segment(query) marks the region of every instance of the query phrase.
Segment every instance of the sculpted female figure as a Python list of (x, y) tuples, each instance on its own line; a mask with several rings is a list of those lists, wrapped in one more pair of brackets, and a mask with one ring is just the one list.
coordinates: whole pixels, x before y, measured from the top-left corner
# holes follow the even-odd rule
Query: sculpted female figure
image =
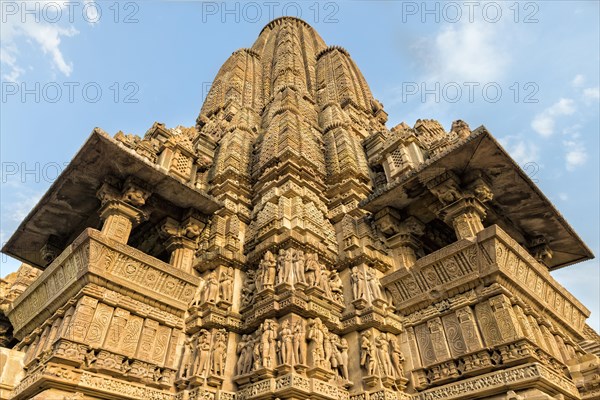
[(264, 266), (263, 285), (264, 289), (272, 289), (275, 283), (276, 275), (276, 265), (277, 263), (273, 254), (269, 250), (265, 254), (263, 261), (264, 261)]
[(294, 336), (291, 328), (291, 324), (289, 320), (287, 320), (282, 323), (280, 333), (281, 342), (282, 362), (284, 364), (293, 365), (296, 363), (295, 361), (293, 345), (293, 338)]
[(305, 334), (302, 322), (298, 320), (294, 323), (293, 328), (293, 348), (295, 359), (299, 364), (306, 364), (306, 358), (305, 349), (303, 343), (305, 339)]
[(209, 275), (206, 281), (206, 289), (205, 302), (216, 303), (219, 290), (219, 285), (215, 271), (212, 271)]

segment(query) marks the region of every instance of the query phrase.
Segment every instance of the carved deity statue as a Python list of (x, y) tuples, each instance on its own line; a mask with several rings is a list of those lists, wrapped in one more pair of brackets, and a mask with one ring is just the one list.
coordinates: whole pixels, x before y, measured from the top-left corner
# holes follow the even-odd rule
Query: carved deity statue
[(276, 267), (277, 263), (273, 254), (269, 251), (267, 251), (263, 259), (263, 265), (262, 288), (265, 289), (272, 289), (275, 283), (276, 275)]
[(348, 363), (349, 359), (348, 358), (348, 354), (349, 344), (345, 338), (341, 338), (340, 340), (336, 342), (337, 356), (338, 371), (341, 376), (344, 380), (349, 380)]
[(212, 303), (216, 303), (219, 291), (219, 284), (216, 273), (215, 271), (211, 271), (206, 280), (206, 293), (204, 298), (204, 302)]
[(388, 332), (388, 337), (391, 355), (391, 361), (395, 374), (396, 378), (402, 377), (404, 373), (402, 365), (405, 359), (402, 352), (401, 352), (399, 343), (396, 336)]
[(233, 285), (234, 277), (233, 268), (229, 267), (221, 272), (219, 282), (220, 283), (219, 287), (219, 291), (220, 299), (227, 302), (231, 303), (233, 295)]
[(237, 355), (238, 353), (238, 358), (236, 366), (236, 370), (238, 375), (242, 375), (250, 372), (246, 370), (248, 357), (252, 355), (248, 353), (250, 349), (248, 345), (250, 341), (249, 335), (244, 334), (237, 345), (236, 349)]
[(200, 276), (200, 281), (198, 286), (195, 292), (192, 302), (191, 301), (191, 306), (197, 306), (201, 305), (204, 301), (206, 285), (206, 281), (201, 277)]
[(262, 359), (263, 367), (268, 368), (274, 368), (276, 360), (276, 342), (277, 338), (276, 327), (276, 322), (272, 320), (268, 319), (263, 322), (263, 328), (261, 338), (262, 355)]
[(318, 367), (325, 367), (325, 357), (324, 342), (325, 340), (322, 322), (319, 318), (309, 320), (309, 328), (307, 338), (311, 342), (312, 348), (313, 366)]
[(379, 335), (375, 340), (377, 351), (377, 357), (380, 370), (383, 375), (388, 376), (392, 375), (392, 360), (391, 362), (389, 343), (385, 335)]
[(206, 376), (210, 370), (210, 363), (211, 341), (211, 333), (204, 329), (200, 331), (200, 333), (197, 339), (197, 347), (195, 365), (194, 371), (194, 375)]
[(257, 284), (255, 271), (251, 270), (246, 272), (246, 276), (244, 284), (241, 290), (241, 301), (242, 305), (246, 305), (251, 302), (257, 289), (256, 282)]
[(383, 296), (381, 283), (374, 273), (371, 269), (367, 269), (366, 274), (367, 280), (367, 284), (372, 301), (378, 299), (381, 300), (385, 300)]
[(343, 291), (343, 284), (338, 272), (334, 270), (329, 274), (329, 285), (333, 300), (340, 304), (344, 304)]
[(212, 372), (216, 375), (222, 376), (225, 371), (225, 363), (227, 352), (227, 334), (226, 330), (222, 329), (217, 332), (214, 345), (212, 356), (213, 361), (212, 366)]
[(292, 260), (294, 279), (294, 283), (306, 283), (304, 272), (305, 264), (304, 254), (302, 250), (296, 250), (293, 254)]
[(306, 258), (305, 267), (305, 273), (306, 281), (309, 286), (315, 286), (319, 287), (321, 284), (321, 272), (322, 268), (318, 260), (318, 255), (315, 253), (309, 253), (304, 257)]
[(281, 356), (283, 364), (293, 365), (296, 363), (293, 343), (294, 339), (294, 335), (292, 330), (290, 321), (287, 320), (282, 323), (280, 331)]
[(305, 343), (305, 334), (303, 325), (302, 321), (299, 320), (294, 323), (293, 328), (293, 350), (295, 359), (297, 363), (302, 364), (306, 364)]
[(352, 268), (351, 276), (353, 295), (353, 300), (364, 299), (365, 297), (365, 280), (363, 275), (357, 266)]
[(368, 332), (366, 332), (361, 335), (360, 348), (361, 354), (360, 365), (367, 370), (367, 375), (374, 375), (376, 365), (372, 347), (371, 338), (371, 334)]
[(183, 352), (178, 373), (178, 378), (185, 378), (189, 377), (191, 371), (192, 359), (192, 337), (185, 339)]

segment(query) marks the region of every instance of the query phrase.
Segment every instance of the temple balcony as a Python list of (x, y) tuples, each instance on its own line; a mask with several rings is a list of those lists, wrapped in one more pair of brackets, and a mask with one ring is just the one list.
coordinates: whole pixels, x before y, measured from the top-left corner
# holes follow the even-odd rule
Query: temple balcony
[(9, 306), (7, 315), (18, 343), (15, 350), (24, 353), (23, 368), (25, 376), (12, 392), (13, 399), (26, 399), (48, 390), (72, 390), (112, 399), (127, 390), (131, 398), (167, 398), (174, 388), (181, 349), (185, 336), (185, 316), (202, 280), (194, 269), (199, 239), (207, 223), (208, 216), (220, 207), (219, 203), (196, 187), (194, 183), (159, 167), (96, 128), (69, 165), (57, 179), (4, 247), (2, 251), (44, 271)]
[[(405, 316), (404, 326), (408, 333), (411, 350), (412, 374), (415, 389), (423, 390), (465, 378), (515, 366), (535, 363), (540, 364), (557, 380), (566, 381), (568, 363), (584, 353), (576, 343), (584, 339), (582, 334), (589, 311), (551, 276), (546, 266), (537, 261), (521, 246), (496, 224), (479, 231), (474, 237), (461, 239), (453, 244), (419, 259), (408, 269), (397, 270), (382, 278), (382, 285), (391, 292), (397, 312)], [(566, 395), (573, 392), (571, 386), (567, 392), (558, 386), (554, 389)]]

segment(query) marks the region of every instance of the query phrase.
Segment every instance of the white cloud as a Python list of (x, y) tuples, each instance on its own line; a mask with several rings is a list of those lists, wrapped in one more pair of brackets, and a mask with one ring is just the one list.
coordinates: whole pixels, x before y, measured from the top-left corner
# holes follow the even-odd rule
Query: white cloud
[(600, 98), (600, 90), (599, 86), (594, 88), (587, 88), (583, 90), (583, 97), (586, 102), (590, 102), (599, 100)]
[(542, 136), (547, 137), (551, 136), (554, 132), (556, 118), (560, 116), (572, 115), (576, 111), (575, 102), (571, 99), (561, 98), (558, 102), (554, 104), (535, 116), (531, 123), (532, 129)]
[(567, 193), (560, 192), (562, 193), (558, 193), (558, 198), (562, 201), (568, 201), (569, 199), (569, 197)]
[(576, 75), (572, 81), (572, 85), (575, 87), (581, 87), (585, 81), (585, 77), (583, 75), (579, 74), (577, 75)]
[(508, 50), (506, 37), (509, 33), (502, 22), (493, 24), (477, 21), (472, 23), (464, 22), (442, 26), (434, 36), (422, 38), (413, 47), (420, 62), (426, 68), (425, 73), (428, 82), (440, 82), (444, 84), (450, 82), (475, 82), (481, 84), (500, 80), (504, 75), (511, 58)]
[(565, 155), (566, 169), (569, 171), (574, 171), (578, 167), (582, 165), (587, 161), (588, 155), (586, 149), (581, 142), (574, 140), (570, 140), (563, 142), (567, 150)]
[(499, 139), (502, 145), (510, 155), (519, 165), (524, 166), (525, 164), (535, 162), (539, 160), (539, 147), (534, 143), (515, 136), (509, 136)]
[[(0, 34), (2, 38), (0, 45), (0, 59), (4, 72), (2, 79), (9, 81), (18, 81), (26, 70), (19, 62), (21, 54), (26, 51), (21, 51), (23, 45), (28, 46), (33, 46), (49, 57), (52, 66), (66, 76), (70, 76), (73, 70), (72, 62), (67, 61), (61, 48), (62, 38), (75, 36), (79, 33), (73, 26), (68, 24), (69, 18), (66, 1), (54, 1), (44, 0), (35, 2), (35, 6), (31, 6), (28, 10), (37, 10), (37, 14), (26, 14), (21, 8), (26, 7), (24, 2), (17, 4), (16, 14), (3, 15), (4, 20), (0, 27)], [(44, 6), (51, 3), (53, 8), (59, 7), (62, 17), (53, 23), (54, 14), (46, 15)]]

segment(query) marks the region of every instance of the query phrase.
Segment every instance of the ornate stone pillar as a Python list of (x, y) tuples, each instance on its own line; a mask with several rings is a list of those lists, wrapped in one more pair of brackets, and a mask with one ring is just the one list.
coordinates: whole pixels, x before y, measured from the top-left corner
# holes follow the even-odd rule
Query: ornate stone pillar
[(166, 239), (165, 246), (167, 251), (171, 252), (170, 264), (186, 272), (191, 273), (195, 254), (198, 247), (198, 239), (205, 225), (198, 216), (192, 214), (186, 218), (181, 223), (169, 217), (164, 220), (161, 226), (161, 233)]
[(420, 238), (425, 233), (425, 225), (416, 218), (411, 216), (401, 222), (398, 228), (398, 232), (387, 240), (387, 244), (394, 252), (394, 256), (397, 266), (402, 269), (408, 269), (417, 261), (417, 251), (421, 248), (422, 244)]
[(437, 210), (438, 216), (447, 224), (453, 227), (458, 240), (476, 236), (476, 234), (484, 229), (483, 221), (486, 215), (486, 209), (484, 203), (492, 199), (493, 195), (487, 183), (480, 177), (476, 179), (463, 190), (460, 188), (459, 179), (453, 175), (448, 175), (444, 181), (431, 185), (430, 190), (438, 199), (443, 204), (442, 208)]
[(378, 227), (387, 237), (387, 244), (389, 248), (393, 249), (396, 266), (402, 269), (408, 269), (416, 262), (417, 258), (416, 252), (421, 246), (420, 238), (424, 233), (425, 225), (415, 217), (411, 216), (403, 219), (397, 211), (389, 206), (379, 211), (375, 216), (375, 221)]
[(129, 238), (133, 226), (138, 224), (147, 218), (147, 213), (140, 209), (144, 204), (151, 193), (128, 179), (126, 180), (122, 190), (120, 190), (105, 182), (98, 191), (97, 195), (100, 199), (102, 203), (99, 212), (101, 218), (104, 222), (102, 227), (101, 232), (112, 239), (126, 244)]

